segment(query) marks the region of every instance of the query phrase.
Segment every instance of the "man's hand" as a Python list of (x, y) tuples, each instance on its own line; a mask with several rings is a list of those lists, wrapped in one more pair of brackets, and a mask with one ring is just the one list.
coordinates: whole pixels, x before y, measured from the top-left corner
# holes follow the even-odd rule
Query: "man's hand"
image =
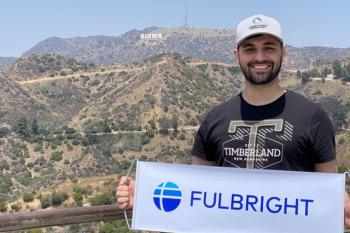
[(350, 198), (347, 192), (345, 192), (345, 197), (344, 214), (344, 223), (346, 226), (346, 227), (350, 228)]
[(128, 209), (133, 208), (134, 202), (134, 196), (135, 180), (129, 178), (127, 183), (127, 178), (126, 176), (122, 176), (121, 179), (117, 188), (116, 196), (117, 198), (118, 207), (121, 209)]

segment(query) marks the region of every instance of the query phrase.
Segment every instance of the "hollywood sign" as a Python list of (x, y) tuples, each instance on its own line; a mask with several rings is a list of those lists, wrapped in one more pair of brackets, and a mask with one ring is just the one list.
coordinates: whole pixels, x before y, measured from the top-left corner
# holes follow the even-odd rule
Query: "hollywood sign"
[(163, 38), (162, 33), (142, 33), (140, 36), (141, 39), (161, 39)]

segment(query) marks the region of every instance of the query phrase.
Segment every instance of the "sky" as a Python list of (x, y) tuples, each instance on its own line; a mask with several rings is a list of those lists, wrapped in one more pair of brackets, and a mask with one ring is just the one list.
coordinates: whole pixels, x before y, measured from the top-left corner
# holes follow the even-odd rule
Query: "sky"
[(190, 27), (201, 28), (234, 29), (241, 20), (254, 14), (262, 14), (270, 16), (278, 20), (282, 25), (284, 41), (288, 44), (296, 47), (313, 46), (322, 46), (346, 48), (350, 48), (350, 1), (345, 0), (264, 0), (142, 0), (0, 0), (0, 56), (4, 57), (13, 56), (19, 57), (23, 53), (43, 40), (54, 36), (62, 38), (81, 37), (97, 35), (118, 36), (133, 29), (142, 29), (152, 26), (175, 28), (184, 25), (186, 4), (188, 15), (188, 23)]

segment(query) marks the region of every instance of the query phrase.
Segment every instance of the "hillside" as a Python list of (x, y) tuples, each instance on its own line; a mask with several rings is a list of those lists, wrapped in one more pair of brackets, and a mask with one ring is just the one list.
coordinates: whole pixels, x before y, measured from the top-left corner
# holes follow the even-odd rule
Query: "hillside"
[[(3, 133), (0, 145), (3, 157), (0, 168), (4, 176), (11, 180), (6, 189), (2, 189), (10, 199), (18, 195), (25, 190), (30, 192), (73, 178), (120, 173), (125, 172), (134, 156), (149, 160), (189, 163), (190, 159), (189, 153), (196, 127), (210, 107), (230, 97), (232, 93), (238, 93), (242, 80), (235, 67), (207, 63), (199, 64), (177, 54), (163, 54), (152, 58), (139, 65), (120, 67), (111, 66), (89, 70), (84, 73), (78, 71), (61, 79), (51, 78), (33, 78), (33, 82), (21, 81), (13, 82), (10, 77), (6, 80), (13, 85), (12, 91), (17, 87), (33, 102), (41, 103), (43, 108), (49, 107), (48, 113), (52, 115), (28, 113), (23, 112), (20, 119), (16, 116), (23, 107), (19, 103), (27, 104), (26, 100), (18, 100), (19, 93), (15, 92), (17, 101), (13, 103), (14, 112), (6, 111), (14, 120), (8, 123), (8, 132)], [(175, 127), (175, 131), (168, 130)]]
[[(152, 27), (141, 30), (132, 30), (116, 37), (110, 36), (98, 36), (80, 37), (64, 39), (55, 37), (49, 38), (40, 42), (32, 48), (25, 52), (23, 55), (54, 53), (73, 58), (86, 63), (93, 63), (97, 65), (130, 64), (149, 58), (163, 52), (179, 53), (185, 56), (195, 57), (206, 60), (229, 63), (236, 63), (232, 53), (235, 42), (235, 30), (231, 29), (207, 29), (185, 28), (160, 28)], [(288, 58), (286, 61), (285, 67), (289, 69), (300, 69), (308, 67), (317, 60), (328, 60), (341, 59), (350, 55), (350, 49), (322, 47), (307, 47), (297, 48), (292, 46), (288, 46)]]
[(63, 76), (79, 71), (85, 71), (90, 67), (86, 63), (79, 62), (72, 58), (65, 57), (55, 54), (36, 54), (20, 58), (13, 64), (4, 71), (9, 76), (14, 80), (18, 81), (29, 80), (37, 78), (43, 76), (48, 76), (52, 77), (60, 75)]
[(15, 57), (0, 57), (0, 71), (3, 70), (4, 70), (15, 62), (18, 59)]
[[(176, 116), (180, 125), (198, 125), (205, 113), (210, 107), (227, 99), (233, 94), (239, 92), (241, 85), (242, 79), (229, 71), (228, 67), (204, 64), (196, 66), (188, 66), (180, 55), (167, 54), (152, 58), (144, 63), (148, 64), (145, 69), (139, 72), (123, 73), (121, 78), (112, 78), (98, 85), (101, 89), (105, 86), (108, 88), (103, 95), (92, 102), (79, 113), (80, 122), (84, 125), (100, 121), (104, 119), (117, 130), (128, 130), (143, 129), (151, 121), (160, 122), (164, 116), (170, 119)], [(76, 128), (78, 126), (73, 122)]]
[(296, 69), (302, 69), (306, 68), (320, 60), (323, 61), (332, 61), (336, 59), (342, 60), (350, 56), (350, 48), (336, 48), (316, 46), (308, 47), (304, 47), (298, 48), (290, 46), (287, 46), (287, 62), (286, 67)]
[[(3, 110), (2, 115), (3, 122), (0, 128), (0, 211), (28, 211), (55, 206), (73, 206), (114, 203), (113, 190), (117, 181), (117, 176), (126, 173), (133, 159), (138, 158), (142, 160), (181, 163), (191, 163), (190, 152), (196, 130), (208, 110), (213, 106), (242, 91), (244, 80), (238, 67), (233, 65), (183, 56), (179, 54), (163, 53), (136, 64), (103, 66), (71, 71), (65, 76), (60, 76), (61, 70), (57, 70), (53, 78), (40, 73), (28, 80), (21, 78), (10, 72), (0, 79)], [(342, 127), (349, 127), (344, 120), (349, 122), (350, 88), (348, 84), (337, 80), (311, 80), (304, 85), (295, 73), (286, 70), (281, 73), (282, 85), (322, 104), (339, 126), (336, 142), (340, 168), (342, 172), (350, 168), (348, 151), (350, 135)], [(34, 71), (43, 62), (39, 59), (32, 62), (28, 72)], [(53, 63), (63, 60), (58, 56), (53, 58)], [(23, 73), (27, 73), (27, 69), (23, 68)], [(31, 200), (23, 201), (29, 196)], [(63, 70), (68, 70), (64, 65)]]
[(15, 82), (10, 79), (7, 75), (0, 74), (0, 102), (1, 106), (0, 113), (1, 125), (8, 125), (13, 126), (21, 117), (25, 116), (29, 119), (33, 119), (36, 118), (40, 120), (43, 119), (48, 119), (50, 118), (54, 120), (55, 118), (51, 113), (49, 109), (50, 107), (39, 101), (31, 97), (31, 94), (27, 91), (21, 86)]

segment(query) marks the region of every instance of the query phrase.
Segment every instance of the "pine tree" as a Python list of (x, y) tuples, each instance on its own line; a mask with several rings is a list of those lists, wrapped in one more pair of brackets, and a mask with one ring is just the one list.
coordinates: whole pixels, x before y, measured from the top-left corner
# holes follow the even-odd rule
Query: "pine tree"
[(29, 136), (29, 132), (28, 128), (27, 119), (25, 117), (21, 117), (18, 121), (16, 126), (15, 128), (15, 132), (16, 134), (21, 136), (25, 138), (27, 138)]
[(36, 119), (34, 119), (31, 126), (31, 130), (34, 135), (38, 135), (39, 133), (39, 127), (38, 123)]

